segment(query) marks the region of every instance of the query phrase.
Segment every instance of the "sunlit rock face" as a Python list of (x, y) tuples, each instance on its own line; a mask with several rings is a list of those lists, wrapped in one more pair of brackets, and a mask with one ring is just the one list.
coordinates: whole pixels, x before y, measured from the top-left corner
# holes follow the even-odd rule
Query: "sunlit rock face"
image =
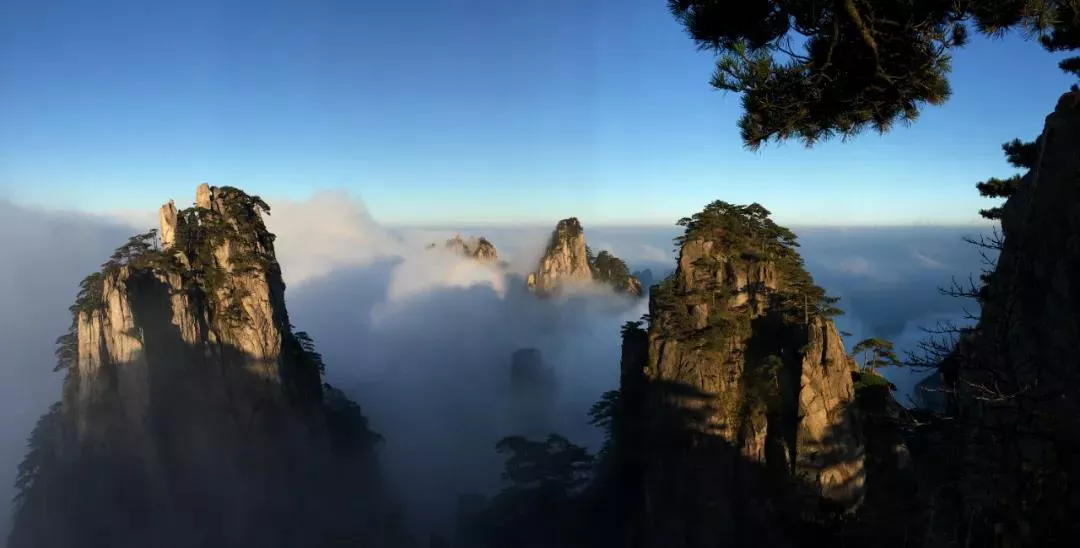
[(584, 231), (578, 219), (573, 217), (558, 221), (536, 270), (527, 276), (527, 287), (539, 296), (550, 296), (566, 286), (581, 286), (594, 282), (611, 287), (619, 293), (631, 296), (641, 296), (645, 293), (640, 281), (631, 275), (623, 262), (606, 251), (602, 251), (594, 257), (586, 243)]
[(61, 399), (40, 421), (20, 475), (20, 497), (9, 547), (76, 547), (296, 546), (340, 536), (379, 536), (381, 528), (361, 515), (379, 516), (373, 451), (377, 436), (369, 431), (358, 407), (322, 381), (321, 360), (304, 334), (293, 332), (284, 303), (284, 286), (270, 235), (261, 218), (270, 209), (259, 199), (234, 188), (202, 185), (197, 190), (195, 207), (178, 211), (171, 201), (160, 208), (160, 230), (132, 238), (98, 272), (84, 280), (73, 313), (72, 329), (59, 340), (60, 366), (66, 370)]
[[(828, 301), (810, 279), (784, 230), (767, 221), (767, 213), (720, 203), (702, 213), (701, 228), (689, 229), (683, 239), (676, 272), (650, 292), (649, 326), (624, 329), (621, 386), (629, 421), (642, 426), (625, 435), (642, 456), (636, 476), (642, 479), (642, 501), (629, 516), (645, 546), (660, 548), (732, 545), (793, 546), (798, 544), (783, 524), (797, 522), (801, 514), (815, 512), (823, 504), (854, 510), (864, 495), (864, 445), (854, 406), (852, 363), (828, 311)], [(748, 238), (737, 237), (729, 227), (756, 226)]]
[(546, 294), (554, 292), (563, 283), (587, 283), (593, 279), (592, 271), (587, 257), (584, 231), (579, 221), (573, 217), (559, 221), (550, 239), (536, 271), (528, 276), (528, 286), (535, 292)]

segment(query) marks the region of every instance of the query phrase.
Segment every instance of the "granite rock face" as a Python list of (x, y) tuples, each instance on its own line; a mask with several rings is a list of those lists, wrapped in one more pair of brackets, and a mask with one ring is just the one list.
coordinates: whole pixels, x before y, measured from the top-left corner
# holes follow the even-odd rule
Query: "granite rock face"
[(562, 283), (588, 283), (594, 278), (588, 259), (584, 231), (579, 221), (572, 217), (559, 221), (553, 232), (536, 271), (528, 276), (527, 282), (530, 289), (541, 294), (554, 292)]
[(634, 533), (649, 547), (697, 547), (729, 545), (791, 546), (797, 543), (782, 527), (824, 504), (851, 510), (859, 506), (864, 494), (864, 444), (853, 402), (852, 364), (835, 324), (803, 293), (800, 284), (808, 277), (794, 252), (776, 245), (755, 254), (726, 240), (723, 231), (701, 231), (689, 232), (682, 242), (677, 271), (650, 294), (649, 326), (624, 329), (621, 388), (635, 422), (643, 424), (634, 434), (640, 455), (641, 500), (632, 519), (641, 525)]
[(1051, 545), (1056, 539), (1079, 538), (1080, 528), (1074, 517), (1080, 510), (1080, 496), (1068, 486), (1080, 479), (1080, 460), (1076, 456), (1075, 442), (1080, 436), (1080, 288), (1074, 287), (1080, 280), (1080, 89), (1062, 95), (1035, 143), (1038, 156), (1002, 209), (1001, 221), (1003, 240), (996, 265), (982, 292), (980, 318), (976, 328), (962, 337), (954, 354), (941, 365), (942, 383), (948, 391), (950, 412), (962, 420), (962, 497), (968, 504), (963, 520), (987, 525), (968, 542), (986, 545)]
[(594, 282), (613, 287), (616, 292), (635, 297), (642, 296), (644, 292), (640, 282), (629, 274), (626, 264), (605, 250), (594, 256), (586, 244), (585, 233), (577, 218), (571, 217), (558, 222), (550, 238), (544, 253), (536, 270), (527, 276), (527, 285), (531, 291), (540, 295), (551, 295), (566, 285), (582, 285)]
[(493, 264), (498, 263), (499, 258), (495, 246), (485, 238), (471, 238), (467, 240), (463, 239), (460, 235), (456, 235), (445, 243), (445, 247), (450, 250), (461, 255), (475, 259), (479, 261)]
[(260, 200), (234, 188), (199, 186), (195, 207), (178, 212), (171, 201), (160, 209), (160, 231), (134, 237), (97, 273), (84, 280), (69, 333), (61, 337), (58, 355), (67, 374), (59, 403), (40, 422), (20, 476), (20, 501), (9, 543), (10, 547), (79, 546), (296, 546), (328, 536), (373, 534), (373, 524), (346, 520), (346, 515), (373, 508), (375, 440), (357, 406), (322, 381), (321, 360), (310, 348), (310, 339), (292, 331), (284, 301), (284, 285), (274, 253), (273, 238), (261, 220), (269, 208)]

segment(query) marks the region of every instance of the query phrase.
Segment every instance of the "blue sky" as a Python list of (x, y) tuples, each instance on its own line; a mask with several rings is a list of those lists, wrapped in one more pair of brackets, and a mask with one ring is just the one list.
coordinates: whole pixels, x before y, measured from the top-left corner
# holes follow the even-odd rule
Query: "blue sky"
[(411, 2), (345, 1), (107, 1), (5, 0), (0, 13), (0, 192), (18, 203), (95, 211), (150, 209), (170, 196), (186, 204), (198, 182), (238, 186), (268, 198), (303, 198), (320, 189), (345, 188), (363, 200), (377, 219), (390, 224), (469, 224), (542, 223), (575, 214), (587, 224), (669, 224), (714, 199), (764, 203), (782, 223), (793, 225), (970, 223), (987, 204), (973, 190), (975, 180), (1010, 173), (998, 145), (1014, 137), (1033, 138), (1070, 79), (1056, 68), (1056, 57), (1014, 35), (998, 41), (980, 39), (955, 55), (954, 98), (943, 107), (927, 109), (917, 124), (884, 137), (868, 134), (851, 143), (826, 143), (808, 151), (795, 142), (746, 152), (737, 135), (738, 98), (709, 89), (710, 55), (698, 51), (667, 13), (664, 0), (415, 0)]

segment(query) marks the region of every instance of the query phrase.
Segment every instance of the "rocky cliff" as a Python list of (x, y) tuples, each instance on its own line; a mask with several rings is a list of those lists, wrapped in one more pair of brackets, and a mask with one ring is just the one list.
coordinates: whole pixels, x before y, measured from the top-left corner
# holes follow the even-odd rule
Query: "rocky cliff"
[(534, 273), (529, 274), (527, 282), (530, 289), (539, 293), (552, 293), (562, 284), (568, 282), (589, 282), (593, 278), (587, 255), (584, 231), (578, 219), (572, 217), (559, 221), (549, 240), (537, 269)]
[(641, 529), (630, 535), (644, 539), (642, 546), (669, 547), (744, 546), (786, 546), (795, 533), (784, 527), (825, 508), (841, 510), (857, 507), (863, 495), (863, 443), (853, 406), (852, 364), (830, 315), (837, 312), (824, 292), (813, 284), (794, 249), (794, 234), (772, 223), (765, 208), (715, 202), (694, 217), (680, 222), (686, 227), (676, 272), (652, 290), (647, 330), (630, 325), (624, 333), (621, 388), (626, 416), (636, 416), (634, 433), (624, 435), (643, 457), (640, 462), (641, 499), (628, 515)]
[[(1003, 241), (996, 266), (981, 294), (981, 316), (976, 328), (964, 336), (956, 352), (941, 365), (942, 382), (951, 393), (949, 411), (958, 427), (951, 437), (962, 442), (945, 445), (935, 459), (954, 458), (962, 473), (962, 489), (955, 499), (965, 502), (965, 513), (942, 538), (966, 538), (971, 545), (1000, 546), (1064, 546), (1080, 537), (1080, 527), (1074, 518), (1080, 511), (1080, 493), (1073, 486), (1080, 477), (1080, 316), (1080, 290), (1073, 286), (1080, 277), (1080, 91), (1075, 88), (1061, 97), (1036, 143), (1031, 166), (1001, 210)], [(935, 501), (938, 506), (955, 504), (943, 499)]]
[(455, 235), (454, 237), (447, 240), (445, 244), (446, 248), (454, 252), (480, 261), (494, 264), (498, 262), (498, 254), (494, 245), (485, 238), (471, 238), (467, 240), (463, 239), (460, 235)]
[(644, 293), (639, 281), (631, 275), (623, 262), (606, 251), (594, 256), (586, 244), (584, 231), (577, 218), (572, 217), (559, 221), (549, 240), (536, 271), (528, 275), (527, 284), (530, 290), (542, 295), (554, 293), (564, 284), (580, 284), (595, 281), (614, 287), (617, 291), (638, 297)]
[(160, 209), (160, 230), (134, 237), (83, 283), (74, 306), (72, 329), (58, 340), (59, 367), (67, 371), (61, 399), (39, 423), (19, 475), (19, 504), (9, 544), (11, 548), (85, 546), (326, 546), (345, 537), (382, 543), (373, 450), (376, 439), (356, 405), (322, 381), (322, 361), (306, 334), (293, 332), (285, 308), (284, 287), (270, 234), (261, 219), (270, 209), (262, 200), (231, 187), (198, 187), (195, 206), (178, 212), (172, 201)]

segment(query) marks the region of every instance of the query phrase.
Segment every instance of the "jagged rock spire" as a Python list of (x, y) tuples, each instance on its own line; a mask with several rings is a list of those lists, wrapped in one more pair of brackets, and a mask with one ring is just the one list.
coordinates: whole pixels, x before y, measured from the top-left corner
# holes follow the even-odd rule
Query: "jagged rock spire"
[[(364, 538), (371, 525), (349, 520), (381, 506), (370, 487), (374, 439), (356, 405), (322, 382), (322, 363), (309, 338), (291, 330), (271, 236), (258, 215), (268, 205), (236, 188), (201, 185), (197, 192), (196, 207), (178, 211), (171, 201), (159, 209), (162, 243), (173, 250), (157, 250), (147, 234), (133, 236), (104, 266), (81, 282), (70, 331), (59, 339), (60, 367), (67, 370), (60, 400), (39, 423), (30, 451), (20, 469), (20, 502), (8, 544), (11, 548), (74, 548), (92, 542), (113, 547), (261, 546), (271, 548), (328, 544), (331, 539)], [(285, 500), (303, 501), (282, 507)]]
[(584, 231), (577, 218), (571, 217), (559, 221), (550, 238), (536, 271), (528, 275), (528, 285), (531, 290), (542, 294), (554, 292), (560, 284), (568, 282), (582, 283), (591, 281), (593, 276), (587, 253)]
[(159, 234), (163, 248), (169, 248), (174, 245), (178, 219), (178, 215), (174, 201), (170, 199), (166, 204), (162, 205), (159, 211)]
[[(828, 300), (812, 282), (793, 249), (794, 235), (770, 222), (764, 208), (715, 202), (694, 218), (682, 239), (677, 271), (651, 292), (648, 331), (633, 325), (624, 328), (621, 395), (639, 445), (626, 451), (644, 455), (640, 469), (630, 473), (642, 482), (641, 499), (653, 501), (649, 508), (627, 518), (641, 529), (635, 533), (647, 548), (673, 548), (717, 545), (723, 539), (744, 536), (763, 546), (796, 546), (778, 531), (782, 512), (815, 511), (822, 500), (839, 507), (853, 508), (862, 500), (865, 478), (862, 434), (855, 420), (852, 367), (838, 330), (828, 316)], [(772, 490), (769, 485), (785, 485), (784, 490)]]
[(494, 245), (484, 237), (479, 238), (473, 237), (466, 240), (462, 238), (458, 233), (455, 236), (447, 240), (445, 244), (446, 248), (454, 252), (483, 262), (494, 263), (498, 262), (498, 254)]

